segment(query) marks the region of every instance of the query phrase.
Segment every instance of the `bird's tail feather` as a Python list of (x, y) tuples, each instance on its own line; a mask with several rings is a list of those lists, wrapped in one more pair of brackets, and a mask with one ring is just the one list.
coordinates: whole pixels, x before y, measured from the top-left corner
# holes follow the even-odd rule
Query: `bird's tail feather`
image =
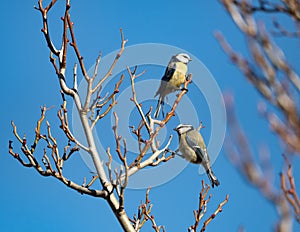
[[(154, 116), (156, 118), (158, 118), (161, 108), (164, 102), (163, 99), (164, 101), (163, 97), (160, 96), (158, 100), (157, 106), (156, 109)], [(163, 110), (162, 113), (164, 114)]]
[(220, 184), (219, 180), (217, 178), (214, 174), (211, 169), (209, 169), (206, 171), (209, 179), (211, 183), (212, 188), (214, 188), (214, 186), (219, 186)]

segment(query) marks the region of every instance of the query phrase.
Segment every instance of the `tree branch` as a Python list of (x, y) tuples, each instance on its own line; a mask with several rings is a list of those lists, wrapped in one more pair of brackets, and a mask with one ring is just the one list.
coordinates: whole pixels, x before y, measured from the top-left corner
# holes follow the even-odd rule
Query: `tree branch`
[[(40, 137), (40, 131), (41, 125), (45, 118), (46, 107), (43, 106), (41, 116), (37, 123), (36, 133), (36, 137), (33, 144), (34, 148), (29, 149), (27, 146), (27, 141), (24, 137), (22, 140), (18, 133), (16, 125), (12, 122), (14, 134), (22, 146), (21, 149), (23, 153), (28, 159), (29, 163), (24, 162), (18, 153), (15, 153), (13, 150), (12, 141), (9, 141), (9, 153), (21, 163), (25, 167), (31, 168), (33, 167), (37, 172), (43, 176), (52, 176), (57, 179), (63, 183), (68, 187), (77, 191), (83, 194), (91, 195), (91, 196), (104, 198), (107, 197), (107, 192), (102, 190), (90, 189), (89, 186), (85, 187), (77, 184), (68, 179), (63, 176), (62, 171), (63, 161), (67, 161), (69, 157), (60, 158), (57, 147), (56, 140), (51, 134), (50, 130), (50, 126), (48, 123), (48, 136), (44, 135)], [(50, 160), (46, 154), (46, 149), (44, 149), (43, 161), (45, 168), (44, 170), (34, 155), (36, 148), (40, 142), (41, 139), (46, 141), (51, 151), (52, 157), (56, 167), (56, 171), (52, 168)], [(76, 151), (73, 149), (72, 153)], [(71, 155), (71, 151), (69, 155)]]
[(122, 29), (120, 29), (121, 39), (121, 48), (119, 52), (116, 56), (113, 62), (108, 71), (103, 77), (96, 85), (93, 89), (92, 92), (93, 93), (95, 93), (100, 87), (107, 78), (112, 75), (112, 72), (116, 64), (123, 53), (125, 49), (125, 45), (129, 41), (124, 39), (124, 35)]
[[(210, 186), (204, 183), (204, 180), (202, 180), (202, 188), (199, 195), (199, 205), (197, 210), (194, 210), (194, 213), (195, 223), (188, 228), (188, 231), (192, 232), (196, 232), (198, 227), (201, 220), (204, 216), (205, 215), (207, 210), (207, 206), (212, 196), (213, 195), (208, 195), (210, 188)], [(218, 213), (222, 212), (222, 207), (228, 202), (229, 196), (227, 194), (225, 200), (220, 203), (218, 207), (213, 214), (212, 214), (205, 220), (201, 229), (201, 232), (203, 232), (205, 231), (208, 224), (215, 218)]]

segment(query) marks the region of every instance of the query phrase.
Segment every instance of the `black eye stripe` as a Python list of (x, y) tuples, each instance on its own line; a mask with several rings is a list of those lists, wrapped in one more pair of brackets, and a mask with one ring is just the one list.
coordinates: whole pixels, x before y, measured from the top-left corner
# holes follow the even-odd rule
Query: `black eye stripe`
[(185, 125), (181, 125), (183, 126), (177, 127), (177, 131), (178, 130), (185, 128), (194, 128), (191, 126)]

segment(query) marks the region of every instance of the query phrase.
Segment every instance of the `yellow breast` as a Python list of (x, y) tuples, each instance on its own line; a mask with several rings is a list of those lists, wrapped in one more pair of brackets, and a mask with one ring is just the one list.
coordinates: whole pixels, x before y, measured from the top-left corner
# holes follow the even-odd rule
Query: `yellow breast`
[(171, 84), (177, 87), (180, 87), (184, 82), (186, 78), (187, 70), (187, 65), (183, 63), (179, 62), (176, 63), (176, 68), (174, 74), (173, 73), (173, 78), (171, 78), (170, 83)]

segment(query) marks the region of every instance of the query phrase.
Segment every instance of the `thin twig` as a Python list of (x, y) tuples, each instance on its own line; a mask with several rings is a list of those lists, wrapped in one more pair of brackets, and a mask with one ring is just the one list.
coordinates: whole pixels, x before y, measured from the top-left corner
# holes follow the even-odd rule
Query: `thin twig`
[(124, 30), (120, 29), (121, 39), (121, 48), (117, 55), (116, 56), (112, 64), (107, 72), (103, 77), (96, 85), (92, 90), (92, 93), (95, 93), (100, 87), (107, 78), (112, 75), (112, 72), (116, 64), (123, 53), (125, 49), (125, 46), (128, 41), (129, 40), (125, 40), (124, 37), (123, 31)]
[(204, 232), (205, 231), (208, 224), (215, 218), (218, 213), (222, 212), (222, 207), (228, 202), (229, 196), (230, 195), (226, 195), (226, 197), (224, 201), (220, 203), (218, 207), (215, 211), (204, 223), (202, 227), (201, 232)]

